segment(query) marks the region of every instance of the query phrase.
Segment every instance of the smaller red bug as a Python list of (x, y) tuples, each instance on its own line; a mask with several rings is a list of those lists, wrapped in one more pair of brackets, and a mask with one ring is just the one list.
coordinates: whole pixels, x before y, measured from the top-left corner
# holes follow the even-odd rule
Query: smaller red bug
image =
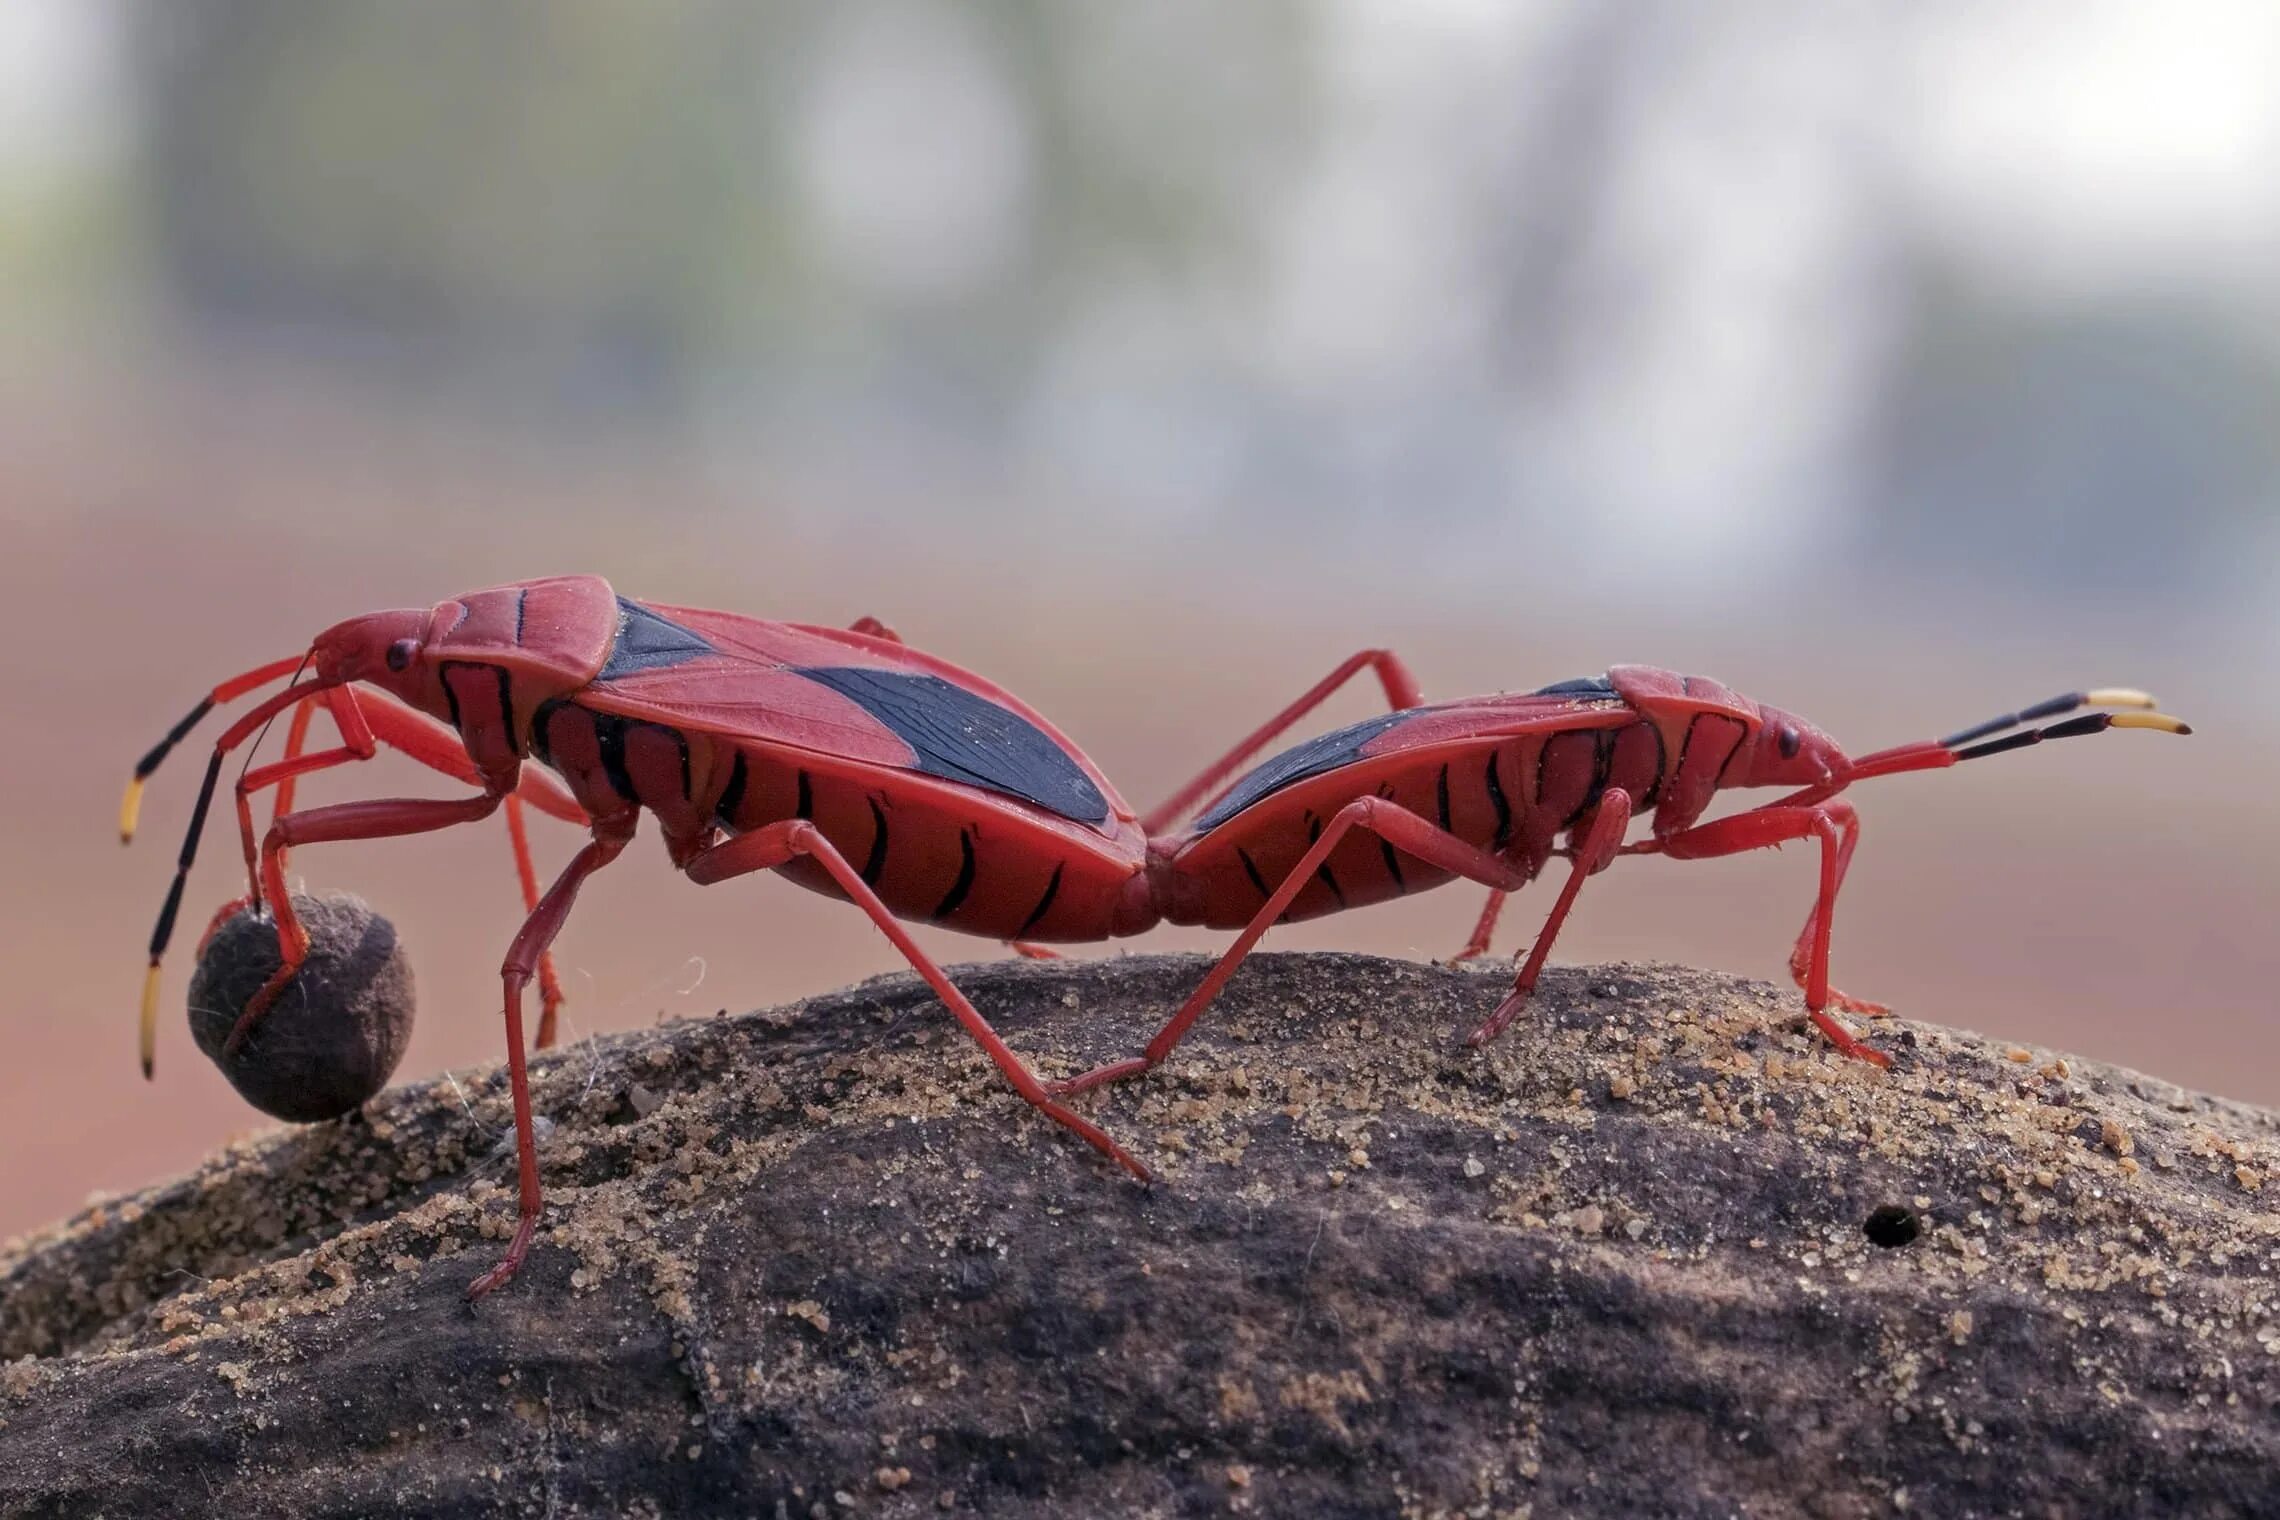
[[(1493, 1039), (1522, 1009), (1585, 879), (1624, 854), (1704, 859), (1811, 838), (1821, 845), (1820, 889), (1789, 961), (1813, 1021), (1841, 1051), (1884, 1066), (1890, 1058), (1855, 1039), (1828, 1010), (1881, 1016), (1884, 1007), (1851, 998), (1828, 985), (1833, 907), (1860, 833), (1856, 810), (1837, 795), (1857, 781), (1970, 760), (2114, 727), (2190, 733), (2141, 691), (2113, 688), (2067, 694), (1947, 736), (1849, 758), (1832, 738), (1801, 718), (1740, 696), (1714, 681), (1643, 666), (1616, 666), (1603, 676), (1431, 706), (1398, 709), (1302, 743), (1261, 764), (1226, 789), (1184, 833), (1151, 838), (1149, 870), (1157, 904), (1169, 922), (1241, 930), (1237, 940), (1137, 1058), (1109, 1064), (1054, 1089), (1066, 1095), (1159, 1065), (1271, 925), (1361, 907), (1463, 877), (1492, 889), (1463, 957), (1484, 951), (1505, 895), (1532, 881), (1556, 855), (1571, 862), (1566, 880), (1508, 995), (1469, 1038), (1475, 1046)], [(1790, 787), (1789, 794), (1741, 814), (1700, 821), (1719, 790)], [(1176, 800), (1182, 806), (1222, 779), (1249, 753), (1241, 746)], [(1653, 809), (1650, 838), (1624, 843), (1634, 811)], [(2087, 707), (2124, 708), (2008, 732)], [(1157, 829), (1172, 821), (1162, 809), (1147, 821)]]

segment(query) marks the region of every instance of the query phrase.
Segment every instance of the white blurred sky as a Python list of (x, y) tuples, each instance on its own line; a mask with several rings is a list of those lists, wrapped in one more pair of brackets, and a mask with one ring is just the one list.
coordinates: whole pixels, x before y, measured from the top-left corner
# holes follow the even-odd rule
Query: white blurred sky
[(124, 147), (120, 129), (127, 107), (118, 55), (122, 39), (118, 9), (98, 0), (11, 0), (0, 8), (0, 176), (18, 183), (99, 169)]

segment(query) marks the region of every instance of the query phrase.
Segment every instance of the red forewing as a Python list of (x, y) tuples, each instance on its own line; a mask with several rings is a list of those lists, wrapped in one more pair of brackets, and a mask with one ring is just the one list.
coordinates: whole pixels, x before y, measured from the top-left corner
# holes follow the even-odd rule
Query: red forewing
[(1610, 727), (1629, 721), (1629, 710), (1620, 700), (1599, 691), (1555, 690), (1535, 693), (1502, 694), (1378, 715), (1297, 745), (1266, 761), (1233, 784), (1192, 826), (1196, 834), (1208, 832), (1282, 789), (1334, 770), (1441, 745), (1538, 731)]
[(970, 673), (897, 644), (842, 630), (756, 620), (708, 610), (645, 605), (621, 600), (624, 614), (609, 662), (577, 701), (600, 710), (680, 729), (797, 748), (821, 755), (937, 776), (1023, 801), (1077, 822), (1103, 828), (1128, 811), (1083, 754), (1017, 699)]

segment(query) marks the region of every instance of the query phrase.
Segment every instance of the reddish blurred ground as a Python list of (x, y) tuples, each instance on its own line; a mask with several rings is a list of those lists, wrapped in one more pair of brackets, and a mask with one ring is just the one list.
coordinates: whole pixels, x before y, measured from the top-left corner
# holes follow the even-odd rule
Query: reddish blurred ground
[[(184, 1165), (215, 1140), (258, 1123), (185, 1039), (179, 1004), (189, 963), (173, 958), (156, 1084), (142, 1083), (131, 1050), (143, 945), (196, 784), (194, 751), (160, 777), (133, 852), (112, 842), (117, 790), (133, 758), (215, 678), (294, 649), (336, 617), (540, 573), (598, 570), (633, 594), (819, 621), (881, 614), (917, 642), (1005, 681), (1077, 736), (1142, 807), (1360, 643), (1398, 644), (1437, 695), (1537, 684), (1637, 658), (1690, 667), (1812, 716), (1862, 749), (1932, 733), (2088, 678), (2150, 684), (2202, 730), (2189, 742), (2120, 735), (1862, 790), (1867, 835), (1837, 927), (1839, 983), (1914, 1014), (2117, 1060), (2248, 1099), (2280, 1100), (2271, 991), (2280, 955), (2269, 921), (2280, 818), (2269, 779), (2278, 755), (2261, 715), (2225, 708), (2205, 652), (2191, 648), (1956, 647), (1807, 613), (1811, 636), (1605, 619), (1460, 618), (1388, 590), (1363, 602), (1275, 584), (1272, 567), (1232, 566), (1166, 600), (1085, 560), (1084, 520), (955, 555), (898, 551), (892, 531), (791, 532), (769, 502), (726, 498), (673, 464), (460, 448), (240, 401), (44, 391), (0, 407), (0, 591), (12, 640), (0, 677), (8, 741), (0, 750), (0, 948), (10, 972), (0, 999), (0, 1235)], [(788, 999), (899, 964), (855, 913), (772, 880), (703, 892), (675, 876), (646, 840), (589, 888), (561, 945), (575, 1033)], [(501, 827), (302, 853), (294, 863), (313, 883), (354, 887), (395, 918), (412, 949), (424, 996), (406, 1077), (497, 1058), (496, 961), (520, 914)], [(1591, 887), (1559, 958), (1662, 957), (1773, 977), (1811, 896), (1812, 858), (1793, 851), (1726, 863), (1629, 863)], [(1458, 889), (1286, 932), (1269, 941), (1428, 956), (1452, 950), (1478, 904)], [(215, 830), (185, 911), (187, 943), (211, 906), (237, 890), (227, 832)], [(311, 787), (317, 798), (435, 787), (408, 766), (388, 761)], [(925, 941), (950, 958), (988, 958), (995, 947), (925, 930)], [(1507, 941), (1534, 930), (1538, 897), (1509, 916)], [(1376, 694), (1356, 691), (1321, 721), (1359, 716)], [(561, 863), (573, 842), (543, 835), (542, 870)], [(1159, 933), (1142, 946), (1209, 945), (1210, 935)]]

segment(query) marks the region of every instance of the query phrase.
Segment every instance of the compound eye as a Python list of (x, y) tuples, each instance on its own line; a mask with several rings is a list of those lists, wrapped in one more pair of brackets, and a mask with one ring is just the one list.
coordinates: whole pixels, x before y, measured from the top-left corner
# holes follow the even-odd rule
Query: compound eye
[(393, 642), (388, 648), (385, 655), (386, 666), (392, 671), (399, 672), (406, 670), (417, 656), (418, 646), (416, 639), (405, 638)]
[(1791, 759), (1796, 757), (1801, 747), (1801, 736), (1793, 725), (1784, 724), (1777, 733), (1777, 742), (1781, 756), (1785, 759)]

